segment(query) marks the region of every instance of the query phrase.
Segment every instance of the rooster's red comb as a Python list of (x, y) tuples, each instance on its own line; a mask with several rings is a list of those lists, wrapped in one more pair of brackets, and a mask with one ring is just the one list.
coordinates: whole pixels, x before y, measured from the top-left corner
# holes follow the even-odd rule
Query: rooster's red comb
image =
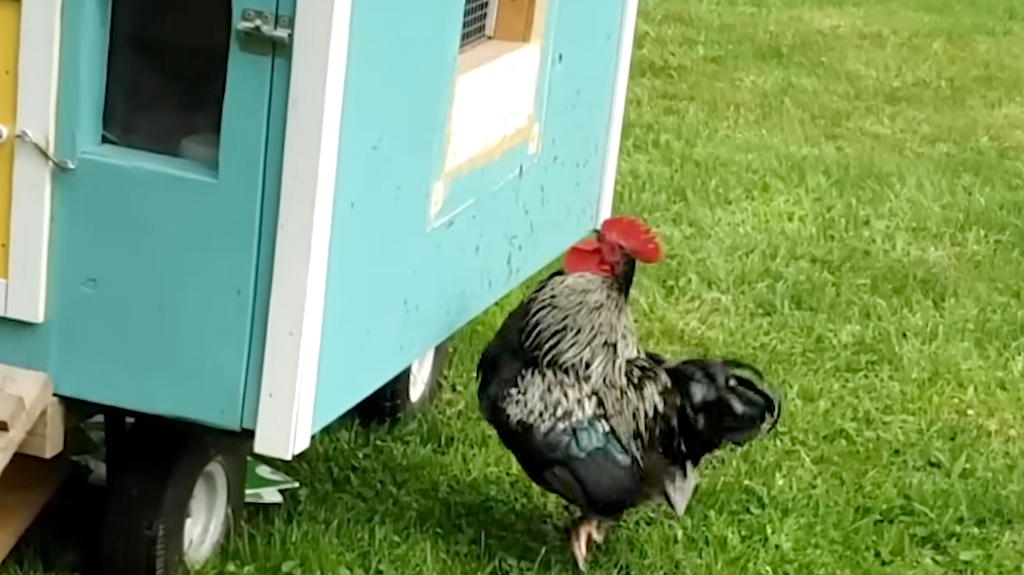
[(659, 261), (661, 257), (661, 246), (655, 234), (648, 226), (638, 219), (630, 216), (617, 216), (606, 219), (602, 224), (600, 230), (600, 235), (603, 240), (616, 243), (638, 260), (645, 263), (653, 263)]

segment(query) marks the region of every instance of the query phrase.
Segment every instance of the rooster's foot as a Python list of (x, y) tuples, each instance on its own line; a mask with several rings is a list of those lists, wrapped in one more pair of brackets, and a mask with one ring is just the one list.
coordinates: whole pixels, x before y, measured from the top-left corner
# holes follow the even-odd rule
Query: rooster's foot
[(571, 538), (571, 546), (577, 564), (581, 571), (585, 571), (586, 567), (586, 560), (589, 549), (589, 545), (591, 541), (597, 544), (603, 543), (607, 531), (603, 528), (599, 521), (591, 519), (583, 519), (572, 529)]

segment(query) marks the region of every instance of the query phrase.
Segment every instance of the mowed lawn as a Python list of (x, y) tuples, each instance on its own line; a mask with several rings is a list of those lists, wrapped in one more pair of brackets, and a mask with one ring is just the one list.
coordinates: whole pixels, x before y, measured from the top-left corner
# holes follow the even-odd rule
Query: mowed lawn
[[(617, 212), (639, 214), (656, 226), (668, 248), (667, 262), (642, 268), (632, 300), (642, 338), (652, 348), (675, 355), (733, 355), (761, 366), (786, 396), (784, 417), (774, 436), (710, 460), (685, 518), (677, 519), (662, 505), (631, 511), (592, 558), (589, 573), (660, 574), (841, 574), (1022, 573), (1024, 552), (1024, 3), (1020, 0), (642, 0), (619, 173)], [(483, 344), (524, 291), (518, 291), (462, 331), (434, 410), (390, 433), (361, 431), (344, 422), (318, 438), (309, 452), (284, 468), (304, 483), (282, 507), (250, 509), (225, 558), (211, 572), (324, 575), (573, 573), (565, 529), (571, 517), (559, 500), (531, 484), (478, 415), (473, 365)]]

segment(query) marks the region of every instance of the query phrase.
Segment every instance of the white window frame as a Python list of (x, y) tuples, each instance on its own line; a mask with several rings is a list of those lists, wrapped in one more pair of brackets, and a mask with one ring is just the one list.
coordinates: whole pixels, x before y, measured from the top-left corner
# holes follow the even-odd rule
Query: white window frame
[(47, 157), (29, 143), (16, 136), (23, 130), (52, 154), (54, 135), (59, 63), (61, 0), (33, 0), (21, 2), (15, 126), (10, 127), (10, 140), (6, 145), (15, 145), (11, 201), (7, 280), (0, 280), (0, 317), (31, 323), (42, 323), (45, 318), (53, 168)]
[(488, 10), (485, 31), (485, 36), (489, 39), (493, 38), (495, 28), (497, 19), (497, 8), (500, 0), (488, 0)]

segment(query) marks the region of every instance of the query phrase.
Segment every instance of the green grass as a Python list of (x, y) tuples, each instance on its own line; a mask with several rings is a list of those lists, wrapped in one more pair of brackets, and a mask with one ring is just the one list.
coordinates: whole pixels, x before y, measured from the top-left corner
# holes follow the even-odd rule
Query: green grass
[[(1024, 556), (1024, 12), (1021, 0), (642, 0), (620, 168), (618, 211), (640, 214), (659, 230), (668, 248), (667, 262), (642, 269), (632, 302), (645, 343), (672, 354), (734, 354), (764, 368), (787, 396), (785, 415), (773, 437), (713, 459), (685, 517), (678, 521), (665, 508), (649, 506), (629, 513), (593, 558), (590, 573), (661, 573), (856, 574), (1021, 573)], [(478, 352), (522, 289), (462, 331), (435, 411), (387, 435), (342, 426), (318, 438), (310, 450), (286, 469), (305, 484), (280, 508), (251, 510), (218, 571), (328, 575), (572, 573), (564, 528), (570, 517), (560, 502), (529, 483), (477, 413), (473, 367)]]

